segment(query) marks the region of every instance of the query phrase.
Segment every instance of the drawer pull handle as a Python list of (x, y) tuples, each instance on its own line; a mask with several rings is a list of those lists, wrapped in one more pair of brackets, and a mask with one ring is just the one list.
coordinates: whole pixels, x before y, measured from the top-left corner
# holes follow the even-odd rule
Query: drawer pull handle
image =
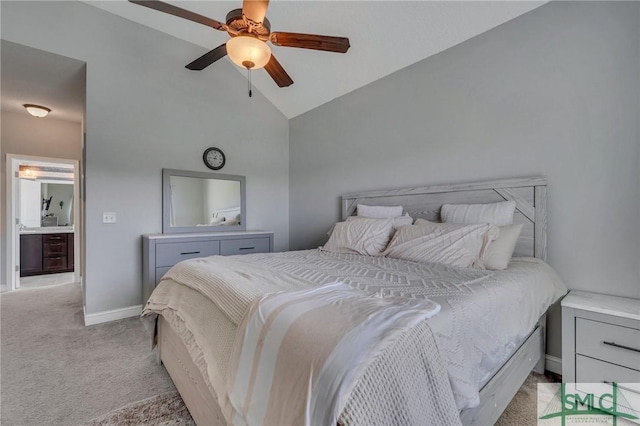
[(181, 252), (180, 255), (187, 255), (196, 254), (200, 254), (200, 251), (192, 251), (190, 252)]
[(61, 257), (50, 257), (46, 259), (50, 260), (59, 260), (63, 258)]
[(635, 348), (623, 345), (618, 344), (614, 342), (603, 341), (603, 344), (619, 348), (629, 350), (636, 352), (640, 352), (640, 349)]
[[(632, 392), (638, 394), (640, 394), (638, 391), (624, 386), (622, 386), (616, 383), (616, 384), (619, 390), (620, 389)], [(611, 385), (613, 385), (613, 382), (603, 380), (603, 383)]]
[(254, 247), (240, 247), (239, 250), (253, 250), (256, 248)]

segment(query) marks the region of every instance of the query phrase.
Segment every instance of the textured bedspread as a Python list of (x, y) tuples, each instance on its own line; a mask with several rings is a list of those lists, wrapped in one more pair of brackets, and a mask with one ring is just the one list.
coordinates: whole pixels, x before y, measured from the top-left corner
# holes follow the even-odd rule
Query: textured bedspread
[[(420, 423), (440, 423), (451, 414), (452, 407), (447, 406), (447, 392), (455, 399), (454, 411), (477, 405), (480, 385), (489, 373), (512, 353), (516, 345), (533, 329), (538, 317), (567, 290), (547, 264), (533, 259), (515, 259), (506, 271), (488, 271), (450, 267), (439, 264), (421, 264), (386, 258), (332, 253), (309, 250), (272, 254), (257, 254), (227, 258), (236, 265), (232, 267), (259, 280), (260, 270), (269, 270), (262, 289), (252, 288), (238, 297), (248, 304), (261, 291), (265, 293), (303, 286), (319, 285), (337, 281), (342, 281), (371, 294), (416, 297), (426, 296), (442, 306), (441, 312), (418, 326), (371, 364), (354, 390), (341, 417), (343, 424), (365, 423), (362, 419), (371, 420), (370, 424), (381, 423), (385, 417), (393, 419), (393, 423), (405, 424), (423, 416), (433, 416)], [(144, 311), (145, 315), (161, 312), (170, 318), (191, 319), (186, 335), (191, 336), (197, 347), (206, 347), (202, 340), (206, 335), (195, 323), (195, 319), (217, 313), (180, 313), (179, 305), (203, 305), (205, 299), (194, 294), (208, 292), (198, 287), (217, 274), (209, 268), (191, 268), (189, 262), (207, 265), (214, 257), (185, 262), (173, 268), (158, 287)], [(230, 341), (242, 314), (239, 310), (220, 307), (224, 310), (223, 318), (209, 319), (221, 323), (218, 342), (230, 351)], [(211, 368), (212, 361), (203, 367), (209, 374), (213, 391), (219, 394), (227, 362), (217, 362), (217, 368)], [(428, 414), (422, 406), (425, 402), (424, 398), (445, 401)], [(217, 347), (219, 358), (224, 351)], [(199, 354), (206, 361), (208, 355)]]
[(344, 283), (334, 283), (328, 285), (264, 295), (252, 305), (239, 327), (230, 363), (230, 372), (224, 408), (225, 416), (236, 425), (267, 425), (294, 426), (335, 425), (357, 383), (371, 362), (418, 324), (438, 313), (441, 307), (427, 298), (383, 298), (369, 295)]

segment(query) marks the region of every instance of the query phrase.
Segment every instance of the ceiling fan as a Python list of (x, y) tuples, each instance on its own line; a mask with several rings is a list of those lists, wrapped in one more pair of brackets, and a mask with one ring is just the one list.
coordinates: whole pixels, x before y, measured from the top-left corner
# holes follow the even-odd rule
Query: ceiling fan
[(232, 37), (229, 41), (206, 53), (186, 66), (190, 70), (202, 70), (227, 55), (237, 65), (250, 70), (264, 67), (279, 87), (286, 87), (292, 85), (293, 81), (271, 52), (267, 41), (277, 46), (302, 48), (341, 53), (346, 53), (350, 46), (348, 38), (318, 35), (283, 32), (271, 32), (271, 25), (266, 16), (269, 0), (243, 0), (243, 9), (235, 9), (229, 12), (226, 17), (226, 24), (215, 20), (158, 0), (129, 0), (130, 2), (205, 25), (220, 31), (225, 31)]

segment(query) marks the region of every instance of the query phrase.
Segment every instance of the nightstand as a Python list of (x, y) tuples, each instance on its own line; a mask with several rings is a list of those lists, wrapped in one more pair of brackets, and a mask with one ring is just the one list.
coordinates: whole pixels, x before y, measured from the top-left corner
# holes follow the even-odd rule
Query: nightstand
[(562, 363), (563, 383), (601, 383), (606, 382), (629, 383), (640, 383), (640, 300), (572, 290), (562, 301)]

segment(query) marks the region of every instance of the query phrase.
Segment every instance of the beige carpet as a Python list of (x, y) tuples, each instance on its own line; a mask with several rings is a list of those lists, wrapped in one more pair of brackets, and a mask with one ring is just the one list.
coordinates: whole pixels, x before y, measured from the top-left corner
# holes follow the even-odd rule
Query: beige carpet
[(119, 409), (109, 413), (86, 424), (85, 426), (196, 426), (181, 398), (177, 391), (173, 391), (165, 394), (155, 396), (142, 401), (129, 404)]
[[(83, 325), (81, 293), (78, 283), (55, 287), (18, 291), (0, 296), (0, 331), (1, 335), (0, 356), (0, 425), (72, 425), (87, 424), (93, 426), (135, 425), (192, 426), (193, 422), (165, 370), (154, 363), (154, 355), (150, 350), (150, 341), (138, 318), (133, 318), (87, 327)], [(550, 382), (546, 377), (532, 373), (500, 419), (497, 425), (536, 425), (536, 382)]]
[[(154, 397), (128, 405), (105, 415), (87, 424), (86, 426), (117, 426), (121, 425), (132, 426), (153, 426), (157, 425), (168, 426), (196, 426), (178, 393), (175, 391), (170, 393)], [(549, 378), (532, 372), (497, 422), (495, 426), (537, 426), (537, 383), (548, 383), (553, 381)]]
[(496, 423), (496, 426), (512, 426), (516, 425), (520, 426), (537, 425), (537, 383), (551, 383), (555, 381), (544, 375), (531, 373), (514, 397), (510, 403)]
[(68, 284), (55, 287), (21, 290), (0, 295), (0, 331), (1, 335), (0, 356), (0, 425), (78, 425), (130, 403), (175, 390), (164, 368), (155, 364), (149, 338), (138, 317), (87, 327), (83, 323), (81, 291), (79, 284)]

